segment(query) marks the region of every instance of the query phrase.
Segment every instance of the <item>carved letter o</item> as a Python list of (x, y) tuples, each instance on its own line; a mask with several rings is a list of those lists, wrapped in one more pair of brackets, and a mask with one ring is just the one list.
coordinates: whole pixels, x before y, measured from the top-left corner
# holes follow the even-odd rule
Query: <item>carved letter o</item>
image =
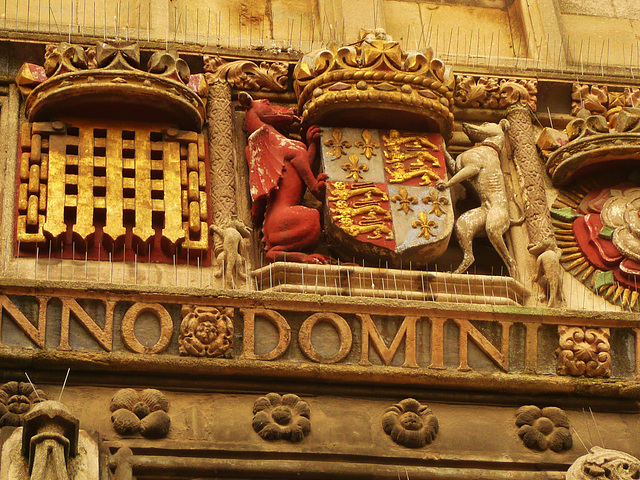
[[(136, 353), (142, 353), (157, 354), (167, 349), (170, 343), (173, 332), (173, 322), (169, 313), (163, 306), (157, 303), (136, 303), (127, 311), (122, 320), (121, 329), (121, 334), (123, 342), (128, 349)], [(150, 347), (145, 346), (139, 342), (135, 335), (135, 323), (140, 315), (146, 312), (152, 313), (160, 322), (160, 336), (156, 344)]]
[[(352, 346), (352, 332), (348, 324), (344, 318), (334, 313), (316, 313), (307, 318), (303, 323), (300, 328), (298, 336), (298, 342), (303, 353), (311, 360), (316, 362), (325, 364), (336, 363), (344, 359), (350, 351)], [(334, 327), (338, 334), (340, 342), (340, 349), (333, 357), (327, 357), (319, 354), (313, 346), (311, 340), (311, 334), (313, 329), (316, 324), (323, 321), (329, 323)]]

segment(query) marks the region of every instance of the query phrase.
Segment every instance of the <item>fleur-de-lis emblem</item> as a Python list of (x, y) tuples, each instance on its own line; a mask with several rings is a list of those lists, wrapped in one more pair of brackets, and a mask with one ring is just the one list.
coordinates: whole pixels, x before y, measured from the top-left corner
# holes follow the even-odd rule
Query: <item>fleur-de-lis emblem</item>
[(371, 132), (367, 129), (362, 131), (361, 135), (364, 141), (359, 140), (355, 142), (355, 146), (363, 149), (362, 154), (370, 161), (371, 157), (377, 154), (372, 150), (379, 148), (380, 146), (378, 142), (372, 141), (372, 136)]
[(426, 213), (421, 210), (418, 215), (418, 220), (414, 220), (411, 224), (413, 228), (420, 228), (421, 230), (417, 237), (423, 237), (428, 240), (431, 237), (436, 235), (430, 230), (439, 226), (434, 220), (429, 220)]
[(449, 204), (449, 200), (444, 196), (439, 196), (439, 192), (435, 189), (431, 189), (430, 193), (421, 200), (426, 204), (431, 204), (432, 206), (431, 211), (430, 209), (429, 214), (433, 214), (439, 217), (445, 214), (442, 208), (443, 205)]
[(414, 196), (409, 196), (407, 191), (405, 187), (401, 187), (399, 194), (393, 195), (390, 200), (394, 202), (399, 202), (400, 204), (398, 211), (402, 210), (407, 215), (409, 211), (413, 211), (410, 205), (414, 205), (418, 203), (418, 201)]
[(357, 155), (353, 154), (349, 156), (349, 162), (347, 162), (342, 165), (342, 169), (346, 172), (348, 172), (347, 178), (352, 178), (355, 182), (363, 178), (360, 172), (365, 172), (369, 170), (368, 165), (360, 164)]
[(339, 158), (343, 155), (346, 155), (345, 148), (349, 148), (352, 146), (350, 142), (346, 141), (342, 141), (342, 130), (337, 128), (333, 128), (332, 133), (333, 139), (328, 139), (324, 141), (324, 145), (330, 148), (330, 152), (334, 157), (332, 160)]

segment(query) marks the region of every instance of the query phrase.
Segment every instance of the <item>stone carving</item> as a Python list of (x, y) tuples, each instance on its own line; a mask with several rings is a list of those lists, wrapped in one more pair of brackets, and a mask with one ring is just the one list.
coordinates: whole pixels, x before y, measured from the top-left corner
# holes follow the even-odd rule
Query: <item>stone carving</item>
[(189, 305), (182, 308), (181, 316), (182, 320), (178, 342), (180, 355), (184, 355), (200, 357), (219, 357), (228, 355), (232, 344), (234, 329), (232, 318), (233, 314), (233, 308), (219, 309), (215, 307), (197, 306)]
[(438, 432), (439, 428), (438, 420), (429, 407), (425, 405), (421, 405), (417, 400), (411, 398), (407, 398), (388, 408), (382, 418), (382, 423), (384, 431), (389, 435), (394, 442), (405, 447), (412, 448), (419, 448), (428, 445), (434, 441)]
[(38, 403), (47, 400), (46, 395), (40, 390), (34, 390), (30, 383), (23, 382), (12, 381), (4, 384), (0, 388), (0, 428), (4, 426), (13, 426), (18, 427), (22, 424), (25, 414), (29, 412)]
[(163, 438), (167, 436), (170, 428), (171, 420), (168, 414), (168, 401), (161, 391), (154, 389), (145, 389), (139, 394), (133, 389), (127, 388), (117, 391), (111, 401), (110, 409), (112, 413), (111, 420), (113, 428), (119, 435), (128, 436), (139, 433), (146, 438)]
[(456, 77), (455, 104), (459, 107), (473, 107), (495, 109), (505, 108), (519, 100), (524, 104), (529, 105), (535, 111), (537, 107), (537, 80), (527, 79), (508, 79), (493, 77), (477, 77), (468, 75)]
[(295, 394), (286, 394), (282, 396), (276, 393), (270, 393), (265, 396), (259, 398), (254, 404), (253, 410), (254, 416), (252, 424), (255, 431), (265, 440), (288, 440), (292, 442), (299, 442), (309, 435), (311, 429), (309, 405)]
[(246, 281), (246, 275), (244, 263), (244, 259), (247, 258), (247, 251), (245, 239), (250, 237), (252, 229), (248, 227), (236, 216), (232, 216), (223, 228), (213, 225), (210, 226), (211, 233), (219, 236), (222, 242), (222, 248), (216, 259), (217, 266), (213, 273), (217, 277), (224, 277), (224, 284), (226, 288), (238, 288), (242, 281)]
[(507, 108), (507, 117), (510, 127), (507, 133), (522, 192), (524, 203), (523, 211), (529, 239), (528, 251), (536, 258), (536, 272), (533, 279), (540, 286), (540, 299), (547, 299), (547, 306), (558, 307), (562, 305), (562, 286), (560, 273), (560, 252), (556, 243), (546, 198), (546, 191), (543, 179), (543, 171), (539, 155), (536, 148), (536, 142), (531, 121), (531, 109), (519, 101)]
[(632, 310), (637, 308), (640, 293), (638, 288), (640, 277), (640, 243), (637, 239), (639, 228), (637, 218), (640, 211), (640, 191), (637, 173), (628, 174), (623, 171), (613, 179), (602, 178), (602, 183), (585, 177), (570, 187), (562, 189), (552, 207), (557, 241), (563, 253), (561, 261), (565, 269), (591, 289), (612, 303)]
[(557, 374), (562, 375), (597, 377), (609, 377), (611, 373), (611, 348), (609, 340), (610, 334), (609, 328), (594, 328), (558, 326), (559, 348), (555, 351), (558, 361)]
[(534, 450), (545, 451), (548, 449), (558, 453), (571, 448), (573, 444), (569, 421), (566, 415), (562, 409), (555, 407), (548, 407), (541, 409), (539, 407), (531, 405), (527, 405), (519, 408), (516, 413), (516, 425), (519, 427), (518, 434), (526, 447)]
[(578, 458), (567, 471), (566, 480), (594, 480), (598, 479), (619, 480), (632, 480), (640, 477), (640, 462), (637, 458), (626, 453), (595, 446), (591, 448), (589, 453)]
[(223, 81), (236, 88), (246, 90), (261, 90), (281, 92), (286, 91), (288, 83), (288, 65), (281, 62), (261, 62), (259, 65), (249, 60), (237, 60), (228, 62), (216, 55), (207, 55), (203, 56), (205, 76), (208, 83), (212, 84), (217, 81)]
[(430, 48), (422, 52), (406, 52), (381, 29), (361, 31), (359, 40), (353, 44), (313, 51), (303, 56), (294, 69), (294, 88), (304, 123), (322, 123), (331, 117), (331, 124), (340, 124), (341, 115), (352, 116), (353, 108), (368, 109), (365, 115), (370, 116), (372, 110), (376, 110), (375, 115), (383, 115), (387, 112), (401, 111), (405, 122), (419, 124), (436, 123), (439, 131), (445, 139), (450, 138), (453, 125), (453, 115), (451, 111), (453, 104), (454, 76), (441, 60), (435, 58)]
[(255, 224), (261, 224), (266, 253), (265, 257), (268, 262), (284, 260), (307, 263), (326, 263), (326, 256), (311, 253), (318, 245), (321, 233), (320, 215), (317, 210), (299, 205), (306, 186), (318, 200), (324, 199), (326, 174), (321, 173), (316, 177), (310, 169), (315, 159), (317, 140), (319, 136), (319, 127), (309, 127), (306, 136), (308, 147), (302, 142), (286, 138), (275, 127), (290, 125), (297, 118), (291, 109), (271, 105), (268, 99), (254, 101), (248, 93), (242, 92), (239, 98), (243, 107), (247, 109), (245, 120), (249, 136), (246, 156), (249, 166), (252, 204), (252, 216)]
[(63, 42), (58, 45), (50, 44), (46, 46), (44, 67), (47, 77), (80, 70), (88, 68), (88, 59), (85, 50), (80, 46)]
[[(391, 129), (355, 128), (345, 127), (336, 133), (337, 129), (322, 127), (322, 171), (328, 175), (325, 229), (329, 243), (340, 245), (340, 255), (368, 259), (373, 265), (383, 261), (393, 265), (413, 263), (422, 265), (439, 257), (447, 248), (454, 226), (453, 210), (449, 191), (441, 192), (434, 188), (436, 181), (447, 179), (442, 136), (434, 132), (408, 132)], [(337, 160), (337, 153), (344, 160)]]
[(623, 91), (615, 91), (606, 86), (574, 83), (572, 86), (571, 102), (571, 112), (573, 116), (603, 115), (611, 126), (614, 127), (619, 113), (623, 108), (640, 106), (640, 88), (624, 88)]
[(503, 119), (500, 124), (486, 123), (479, 126), (465, 123), (462, 128), (476, 146), (459, 155), (455, 161), (447, 155), (448, 166), (453, 176), (450, 180), (436, 182), (436, 188), (442, 190), (465, 180), (481, 201), (481, 206), (463, 213), (456, 221), (455, 228), (458, 241), (465, 254), (455, 273), (464, 273), (474, 261), (472, 246), (473, 238), (484, 232), (505, 263), (512, 277), (517, 278), (516, 263), (506, 246), (503, 236), (513, 224), (521, 223), (521, 220), (512, 221), (509, 214), (509, 203), (499, 159), (505, 148), (505, 133), (509, 127), (509, 123)]
[(114, 471), (113, 475), (111, 476), (112, 480), (134, 480), (132, 463), (133, 453), (129, 447), (120, 447), (116, 453), (109, 458), (109, 465)]

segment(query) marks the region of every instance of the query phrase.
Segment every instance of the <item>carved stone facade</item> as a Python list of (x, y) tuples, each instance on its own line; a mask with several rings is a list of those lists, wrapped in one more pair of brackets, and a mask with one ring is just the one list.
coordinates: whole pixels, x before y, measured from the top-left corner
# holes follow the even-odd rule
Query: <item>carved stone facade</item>
[(55, 5), (11, 0), (0, 13), (0, 329), (0, 480), (292, 479), (547, 480), (638, 477), (640, 373), (640, 170), (637, 165), (640, 144), (639, 29), (633, 0), (504, 0), (248, 2), (86, 2), (71, 0)]

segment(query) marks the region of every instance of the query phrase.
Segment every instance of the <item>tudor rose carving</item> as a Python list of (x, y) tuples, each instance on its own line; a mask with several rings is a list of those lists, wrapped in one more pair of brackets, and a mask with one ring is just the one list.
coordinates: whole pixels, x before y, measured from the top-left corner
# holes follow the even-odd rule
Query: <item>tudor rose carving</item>
[(203, 357), (218, 357), (225, 356), (231, 347), (234, 330), (232, 319), (234, 309), (190, 305), (183, 307), (181, 312), (182, 320), (178, 342), (180, 355)]
[(535, 450), (544, 451), (549, 449), (555, 452), (559, 452), (570, 449), (573, 444), (569, 421), (566, 415), (562, 409), (555, 407), (540, 408), (533, 405), (527, 405), (519, 408), (516, 413), (516, 426), (519, 427), (518, 434), (526, 447)]
[(438, 432), (439, 428), (438, 420), (429, 407), (421, 404), (416, 400), (411, 398), (407, 398), (392, 406), (387, 409), (382, 419), (383, 430), (388, 434), (395, 443), (410, 448), (418, 448), (426, 446), (434, 441)]
[(310, 416), (310, 410), (308, 404), (296, 395), (290, 394), (280, 395), (276, 393), (270, 393), (256, 400), (253, 409), (254, 416), (252, 424), (255, 431), (265, 440), (288, 440), (292, 442), (299, 442), (309, 435), (311, 429)]

